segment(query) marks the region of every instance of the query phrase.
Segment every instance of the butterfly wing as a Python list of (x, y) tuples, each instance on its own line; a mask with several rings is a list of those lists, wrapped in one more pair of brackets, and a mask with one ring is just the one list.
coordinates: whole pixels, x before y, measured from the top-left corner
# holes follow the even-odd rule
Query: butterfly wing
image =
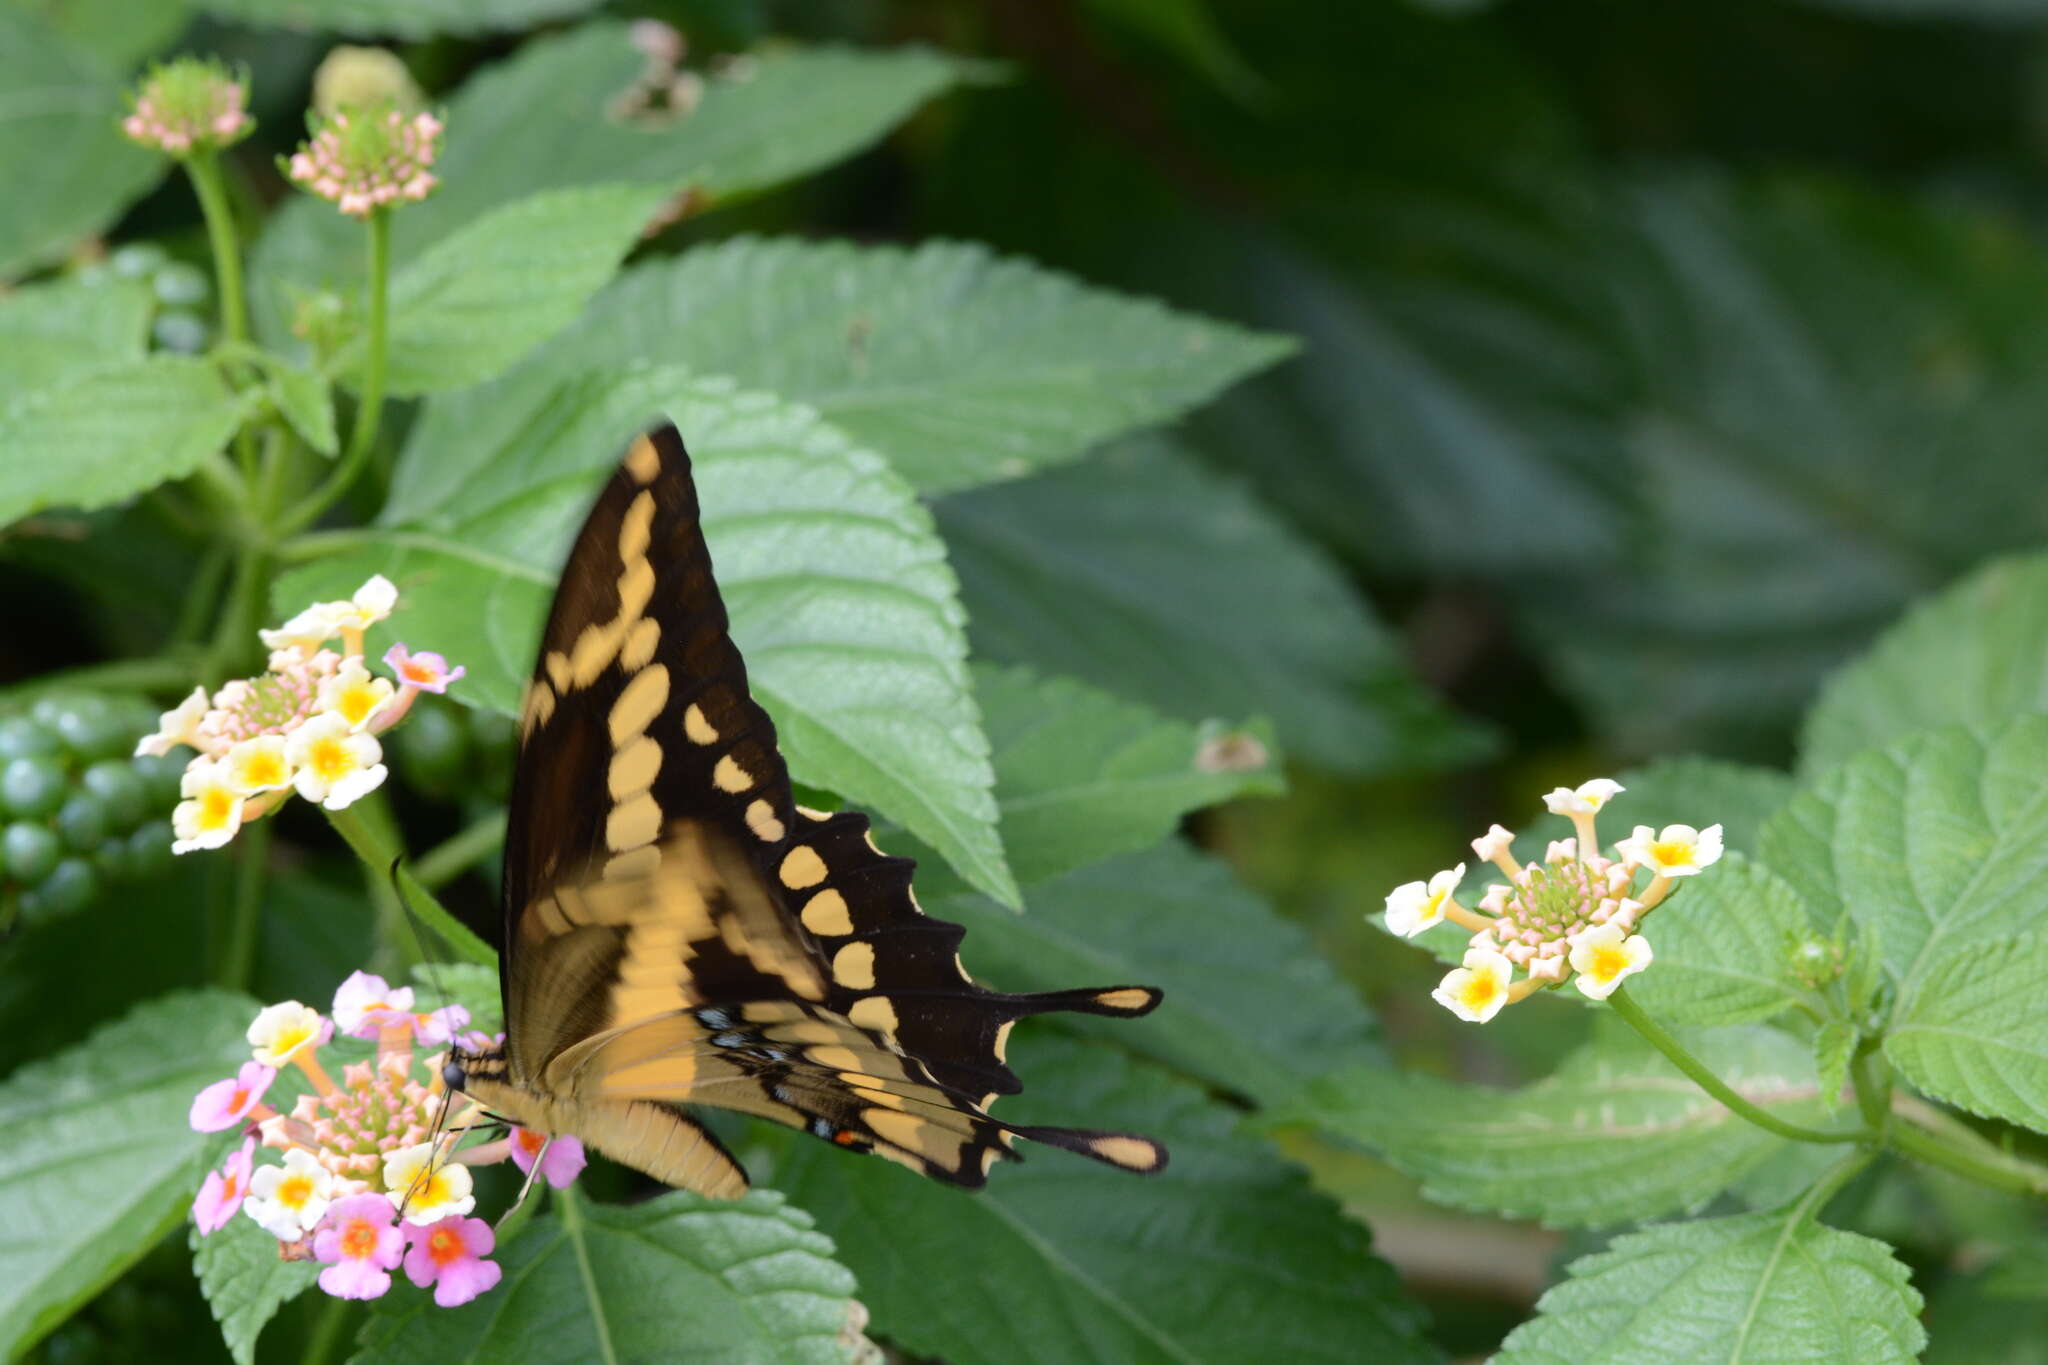
[[(1135, 1135), (1005, 1125), (987, 1115), (989, 1103), (1021, 1086), (1002, 1058), (1010, 1026), (1022, 1016), (1060, 1008), (1127, 1016), (1148, 1012), (1159, 996), (1142, 986), (1015, 996), (985, 990), (969, 980), (956, 954), (964, 930), (922, 914), (909, 887), (914, 863), (876, 850), (866, 816), (796, 807), (770, 719), (752, 697), (705, 546), (689, 459), (673, 426), (637, 438), (574, 542), (520, 713), (521, 750), (507, 833), (502, 973), (510, 1076), (543, 1094), (643, 1126), (689, 1102), (763, 1116), (963, 1185), (979, 1185), (1017, 1133), (1141, 1171), (1164, 1165), (1164, 1149)], [(649, 1168), (650, 1137), (628, 1151), (586, 1132), (603, 1149)], [(680, 1129), (659, 1135), (665, 1152), (697, 1137)]]

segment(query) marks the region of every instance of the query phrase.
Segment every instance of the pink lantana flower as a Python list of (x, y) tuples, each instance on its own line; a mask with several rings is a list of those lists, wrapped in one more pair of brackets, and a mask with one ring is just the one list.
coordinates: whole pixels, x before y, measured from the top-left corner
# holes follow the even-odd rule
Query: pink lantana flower
[(530, 1175), (537, 1159), (540, 1164), (540, 1175), (553, 1189), (565, 1188), (573, 1182), (587, 1164), (587, 1157), (581, 1141), (571, 1136), (554, 1137), (515, 1125), (509, 1135), (511, 1157), (522, 1173)]
[(360, 1038), (376, 1038), (382, 1029), (402, 1026), (411, 1023), (414, 992), (410, 987), (392, 987), (381, 977), (360, 970), (351, 974), (336, 991), (332, 1012), (337, 1031), (348, 1036)]
[(254, 1060), (242, 1065), (236, 1077), (216, 1082), (202, 1089), (191, 1104), (188, 1119), (191, 1128), (200, 1132), (214, 1132), (226, 1130), (261, 1109), (258, 1117), (267, 1117), (269, 1112), (260, 1103), (277, 1074), (275, 1069)]
[(241, 1206), (249, 1190), (255, 1139), (251, 1137), (245, 1140), (241, 1147), (229, 1156), (221, 1171), (209, 1172), (192, 1206), (193, 1217), (202, 1236), (209, 1235), (227, 1224)]
[(230, 73), (219, 61), (184, 57), (151, 69), (132, 98), (133, 111), (120, 122), (122, 131), (131, 141), (179, 158), (228, 146), (247, 136), (256, 125), (246, 112), (247, 78)]
[(405, 1226), (404, 1235), (409, 1247), (403, 1261), (407, 1277), (418, 1287), (434, 1286), (435, 1304), (448, 1309), (468, 1302), (497, 1285), (502, 1275), (501, 1267), (485, 1258), (494, 1250), (494, 1230), (483, 1219), (451, 1216), (427, 1226)]
[(444, 693), (449, 685), (465, 676), (466, 666), (456, 666), (451, 669), (445, 657), (430, 650), (412, 654), (402, 641), (391, 646), (383, 657), (383, 661), (402, 685), (437, 694)]
[(469, 1011), (460, 1004), (449, 1004), (435, 1010), (411, 1015), (410, 1022), (416, 1039), (424, 1044), (436, 1046), (447, 1043), (471, 1021)]
[(338, 1201), (330, 1206), (314, 1239), (314, 1257), (328, 1266), (318, 1278), (321, 1289), (336, 1298), (373, 1299), (385, 1294), (392, 1284), (390, 1270), (398, 1266), (403, 1255), (404, 1237), (395, 1224), (395, 1210), (388, 1200), (379, 1194), (359, 1194)]

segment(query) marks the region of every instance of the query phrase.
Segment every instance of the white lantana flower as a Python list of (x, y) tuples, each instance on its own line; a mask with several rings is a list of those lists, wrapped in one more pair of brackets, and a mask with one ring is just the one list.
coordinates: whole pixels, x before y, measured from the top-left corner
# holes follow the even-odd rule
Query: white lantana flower
[(194, 691), (177, 707), (160, 715), (159, 730), (138, 740), (133, 756), (162, 756), (178, 745), (197, 747), (196, 735), (199, 723), (210, 708), (209, 696), (204, 687), (195, 687)]
[(286, 752), (294, 768), (294, 785), (301, 796), (333, 810), (343, 809), (381, 785), (387, 774), (378, 740), (365, 733), (355, 733), (346, 717), (325, 711), (307, 721), (291, 734)]
[(351, 656), (343, 661), (338, 670), (322, 683), (317, 703), (320, 710), (343, 716), (352, 731), (360, 731), (392, 702), (396, 689), (389, 679), (371, 676), (359, 656)]
[(1613, 779), (1594, 778), (1574, 789), (1559, 787), (1546, 794), (1544, 798), (1547, 809), (1553, 813), (1565, 815), (1596, 813), (1613, 797), (1626, 789)]
[(326, 1023), (318, 1012), (295, 999), (269, 1005), (259, 1013), (246, 1030), (245, 1037), (251, 1046), (254, 1060), (271, 1068), (282, 1068), (308, 1046), (316, 1046), (326, 1039)]
[(277, 628), (259, 630), (259, 637), (266, 648), (272, 651), (297, 650), (303, 655), (309, 655), (340, 633), (343, 625), (337, 611), (348, 603), (316, 603), (300, 612)]
[(185, 798), (173, 810), (174, 854), (221, 847), (232, 840), (241, 825), (246, 796), (232, 784), (225, 765), (203, 757), (192, 760), (181, 779), (181, 793)]
[(466, 1165), (446, 1159), (435, 1161), (435, 1144), (429, 1142), (399, 1149), (386, 1155), (383, 1168), (385, 1188), (394, 1207), (400, 1209), (406, 1222), (421, 1225), (432, 1224), (445, 1217), (467, 1215), (475, 1208), (470, 1169)]
[(1461, 863), (1456, 868), (1434, 874), (1427, 884), (1417, 880), (1398, 887), (1385, 897), (1385, 922), (1390, 931), (1405, 938), (1411, 938), (1443, 920), (1453, 895), (1465, 872), (1465, 865)]
[(1515, 835), (1498, 824), (1493, 824), (1485, 835), (1470, 842), (1476, 856), (1485, 861), (1495, 861), (1511, 848)]
[(1721, 858), (1723, 851), (1723, 826), (1715, 824), (1701, 831), (1687, 825), (1668, 825), (1658, 834), (1648, 826), (1636, 825), (1631, 838), (1620, 842), (1616, 849), (1628, 865), (1644, 867), (1659, 877), (1680, 877), (1694, 875)]
[(1654, 958), (1651, 947), (1642, 935), (1627, 935), (1622, 925), (1609, 922), (1585, 931), (1575, 937), (1570, 954), (1570, 964), (1575, 974), (1573, 981), (1582, 993), (1591, 999), (1606, 999), (1624, 979), (1648, 966)]
[(1459, 1017), (1470, 1022), (1486, 1023), (1508, 1002), (1512, 967), (1510, 960), (1500, 953), (1484, 948), (1472, 948), (1465, 953), (1462, 967), (1447, 973), (1433, 993), (1434, 998)]
[(245, 1211), (267, 1231), (284, 1243), (296, 1242), (319, 1224), (334, 1196), (337, 1182), (333, 1173), (319, 1163), (311, 1152), (297, 1146), (286, 1151), (282, 1166), (260, 1166), (251, 1177)]
[(379, 573), (366, 581), (348, 601), (324, 604), (335, 611), (335, 617), (340, 628), (361, 631), (389, 617), (396, 605), (398, 594), (395, 585)]
[(231, 747), (220, 762), (226, 784), (233, 790), (247, 796), (286, 788), (292, 784), (292, 770), (286, 755), (286, 745), (282, 736), (264, 735), (239, 742)]

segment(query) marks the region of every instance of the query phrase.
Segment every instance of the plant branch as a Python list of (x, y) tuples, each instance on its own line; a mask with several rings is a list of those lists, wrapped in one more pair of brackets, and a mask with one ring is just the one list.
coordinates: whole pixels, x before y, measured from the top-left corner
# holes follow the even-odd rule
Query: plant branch
[(216, 983), (231, 990), (246, 990), (250, 984), (260, 923), (262, 901), (271, 837), (271, 823), (266, 819), (258, 819), (242, 829), (237, 845), (232, 912), (216, 973)]
[(499, 848), (503, 843), (506, 827), (506, 814), (500, 811), (478, 820), (420, 857), (415, 863), (414, 873), (421, 884), (429, 888), (438, 889)]
[(359, 477), (373, 449), (383, 407), (388, 351), (389, 208), (373, 209), (368, 220), (368, 315), (362, 386), (349, 445), (333, 473), (287, 515), (282, 526), (286, 535), (293, 534), (314, 522)]
[[(248, 329), (238, 242), (216, 152), (204, 151), (189, 158), (185, 163), (206, 224), (219, 289), (221, 326), (231, 346), (246, 346)], [(257, 458), (251, 432), (245, 423), (235, 433), (235, 449), (244, 480), (255, 479)]]
[(1890, 1144), (1899, 1151), (1957, 1175), (1994, 1188), (2048, 1198), (2048, 1167), (2002, 1150), (1966, 1124), (1908, 1095), (1893, 1096), (1892, 1111), (1902, 1122), (1893, 1124), (1888, 1135)]
[(371, 828), (358, 811), (352, 808), (325, 811), (328, 819), (363, 861), (380, 877), (394, 877), (404, 898), (461, 960), (496, 967), (498, 958), (492, 948), (451, 914), (403, 863), (400, 848)]

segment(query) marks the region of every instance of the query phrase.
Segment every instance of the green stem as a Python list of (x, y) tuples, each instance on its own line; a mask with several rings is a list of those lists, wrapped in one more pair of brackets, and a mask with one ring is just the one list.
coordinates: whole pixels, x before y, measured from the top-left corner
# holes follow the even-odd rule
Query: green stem
[(230, 670), (230, 662), (250, 652), (250, 643), (259, 627), (265, 586), (268, 580), (268, 554), (263, 544), (253, 542), (242, 545), (237, 555), (235, 571), (227, 601), (199, 671), (199, 682), (224, 677)]
[(574, 1250), (596, 1333), (599, 1358), (609, 1365), (617, 1365), (617, 1358), (612, 1343), (602, 1300), (587, 1250), (583, 1218), (580, 1209), (580, 1197), (571, 1185), (554, 1192), (560, 1208), (564, 1230)]
[(500, 811), (476, 821), (418, 859), (413, 870), (421, 884), (436, 890), (502, 846), (506, 828), (506, 814)]
[(389, 208), (373, 209), (368, 220), (368, 315), (362, 386), (349, 446), (333, 473), (284, 518), (284, 534), (293, 534), (313, 522), (352, 485), (368, 461), (378, 429), (384, 397), (388, 347)]
[(1867, 1140), (1871, 1135), (1864, 1131), (1822, 1131), (1787, 1122), (1738, 1094), (1641, 1009), (1629, 996), (1625, 986), (1615, 990), (1608, 1000), (1615, 1012), (1701, 1088), (1741, 1118), (1765, 1130), (1793, 1140), (1816, 1143), (1841, 1143)]
[(226, 541), (214, 540), (205, 550), (188, 588), (172, 637), (176, 644), (193, 644), (201, 638), (212, 609), (216, 607), (234, 557), (233, 546)]
[(13, 703), (30, 700), (45, 693), (82, 688), (166, 692), (189, 689), (202, 657), (196, 648), (173, 646), (156, 656), (113, 660), (45, 674), (0, 690), (0, 702)]
[[(248, 328), (238, 241), (217, 155), (209, 150), (191, 157), (185, 163), (205, 220), (220, 293), (220, 319), (229, 344), (246, 345)], [(253, 479), (256, 473), (256, 453), (251, 433), (245, 424), (235, 435), (236, 454), (245, 479)]]
[(409, 903), (460, 959), (495, 968), (498, 957), (491, 947), (453, 916), (400, 860), (401, 854), (395, 843), (375, 831), (354, 808), (325, 811), (329, 821), (370, 868), (379, 876), (390, 876), (395, 863), (398, 885)]
[(2048, 1198), (2048, 1167), (2001, 1150), (1970, 1126), (1913, 1097), (1902, 1094), (1893, 1096), (1893, 1110), (1901, 1121), (1893, 1125), (1888, 1135), (1892, 1147), (1963, 1177), (1988, 1186)]
[(1888, 1132), (1892, 1115), (1890, 1067), (1877, 1050), (1875, 1039), (1865, 1044), (1860, 1044), (1852, 1055), (1849, 1071), (1855, 1095), (1866, 1125), (1882, 1141)]
[(301, 563), (368, 545), (373, 542), (373, 534), (366, 528), (356, 527), (314, 531), (296, 535), (279, 545), (277, 551), (279, 559), (285, 563)]
[(1878, 1150), (1864, 1147), (1849, 1153), (1823, 1173), (1801, 1198), (1792, 1215), (1795, 1222), (1815, 1217), (1823, 1210), (1836, 1193), (1875, 1159)]
[(261, 818), (243, 829), (237, 841), (237, 856), (231, 917), (216, 974), (216, 983), (232, 990), (246, 990), (250, 984), (260, 923), (265, 876), (271, 838), (271, 822)]
[(325, 1365), (335, 1357), (337, 1349), (342, 1343), (351, 1315), (352, 1301), (336, 1297), (324, 1298), (324, 1304), (315, 1320), (301, 1359), (301, 1365)]

